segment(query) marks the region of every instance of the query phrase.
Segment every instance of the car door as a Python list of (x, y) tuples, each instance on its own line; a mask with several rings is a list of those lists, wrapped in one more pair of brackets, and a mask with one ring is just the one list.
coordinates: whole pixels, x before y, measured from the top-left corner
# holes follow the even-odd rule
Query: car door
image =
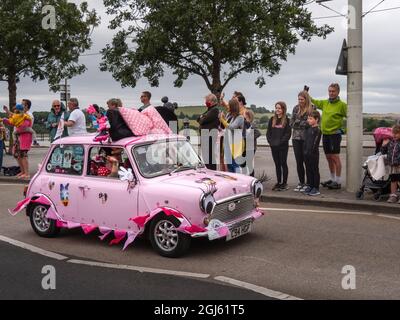
[[(92, 147), (89, 151), (89, 155), (86, 174), (79, 184), (80, 191), (79, 212), (81, 223), (95, 225), (101, 227), (105, 227), (118, 230), (131, 230), (134, 226), (129, 219), (136, 217), (138, 206), (138, 186), (134, 183), (129, 183), (126, 181), (121, 181), (119, 177), (107, 177), (95, 175), (91, 170), (91, 162), (96, 157), (97, 150), (105, 147)], [(128, 157), (124, 162), (124, 166), (130, 166)], [(124, 167), (122, 163), (120, 167)]]
[(85, 151), (83, 145), (55, 145), (47, 161), (45, 170), (39, 179), (41, 188), (40, 191), (51, 199), (60, 215), (64, 220), (72, 222), (79, 222), (78, 205), (80, 192), (79, 185), (83, 175), (84, 157)]

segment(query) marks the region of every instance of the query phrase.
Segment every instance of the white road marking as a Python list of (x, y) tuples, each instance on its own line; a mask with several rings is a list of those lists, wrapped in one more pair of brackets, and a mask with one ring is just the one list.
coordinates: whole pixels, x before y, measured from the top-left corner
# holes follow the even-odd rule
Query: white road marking
[(400, 220), (400, 217), (391, 216), (389, 215), (384, 215), (381, 214), (377, 215), (377, 216), (390, 219)]
[(267, 288), (244, 282), (230, 278), (222, 276), (218, 276), (214, 278), (214, 279), (218, 281), (226, 283), (249, 290), (253, 291), (266, 296), (272, 298), (280, 300), (304, 300), (284, 293), (272, 290)]
[(342, 214), (357, 215), (372, 216), (375, 214), (366, 212), (344, 211), (336, 211), (330, 210), (332, 211), (326, 210), (316, 210), (302, 209), (292, 208), (294, 209), (288, 208), (260, 208), (261, 210), (274, 211), (278, 211), (285, 212), (290, 211), (301, 212), (320, 213), (324, 213), (333, 214), (331, 213), (338, 214)]
[(210, 274), (205, 274), (185, 272), (168, 270), (142, 267), (125, 265), (122, 265), (106, 263), (95, 262), (80, 260), (76, 260), (72, 259), (67, 261), (69, 263), (85, 265), (90, 266), (107, 268), (125, 270), (136, 271), (144, 273), (164, 274), (165, 275), (181, 276), (185, 277), (206, 279), (210, 277)]
[(43, 256), (58, 260), (60, 261), (68, 259), (68, 257), (48, 251), (42, 249), (22, 242), (6, 237), (2, 236), (0, 236), (0, 237), (0, 241), (5, 242), (7, 243), (15, 246), (32, 252)]
[(267, 211), (286, 212), (291, 211), (309, 213), (331, 214), (338, 214), (353, 215), (370, 216), (383, 218), (395, 220), (400, 220), (400, 217), (396, 216), (380, 214), (371, 213), (365, 212), (343, 211), (315, 210), (301, 209), (293, 208), (295, 209), (287, 208), (261, 208), (259, 209)]

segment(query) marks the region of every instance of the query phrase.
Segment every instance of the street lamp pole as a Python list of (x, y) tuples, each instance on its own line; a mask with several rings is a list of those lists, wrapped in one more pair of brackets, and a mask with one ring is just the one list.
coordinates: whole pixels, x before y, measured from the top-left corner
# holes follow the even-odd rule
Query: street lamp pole
[(347, 81), (348, 101), (347, 134), (347, 191), (352, 192), (356, 192), (359, 188), (361, 176), (361, 166), (363, 154), (363, 50), (362, 46), (363, 42), (363, 27), (362, 20), (363, 12), (362, 0), (348, 0), (348, 5), (349, 9), (348, 14), (348, 77)]

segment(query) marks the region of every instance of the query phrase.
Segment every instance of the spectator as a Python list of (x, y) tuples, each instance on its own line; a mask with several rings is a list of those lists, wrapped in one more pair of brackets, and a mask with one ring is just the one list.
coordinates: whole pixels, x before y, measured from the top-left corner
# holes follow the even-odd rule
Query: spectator
[(218, 129), (220, 124), (219, 115), (218, 102), (218, 98), (214, 94), (210, 94), (205, 97), (205, 103), (208, 110), (198, 118), (197, 121), (200, 126), (200, 133), (202, 154), (207, 168), (211, 170), (217, 170), (217, 165), (215, 148), (216, 142), (218, 138)]
[(305, 134), (306, 130), (309, 126), (308, 121), (308, 117), (316, 108), (312, 105), (310, 96), (307, 91), (303, 91), (298, 94), (298, 105), (294, 107), (292, 116), (291, 121), (291, 126), (293, 130), (292, 135), (292, 143), (296, 161), (297, 166), (297, 170), (299, 182), (298, 186), (293, 190), (296, 192), (304, 192), (309, 184), (309, 182), (307, 179), (307, 185), (305, 179), (305, 159), (304, 152)]
[(109, 109), (106, 114), (109, 121), (110, 126), (109, 133), (112, 140), (115, 141), (121, 140), (121, 139), (134, 136), (134, 135), (127, 125), (119, 111), (122, 106), (122, 101), (119, 99), (111, 99), (107, 101), (107, 103)]
[(304, 146), (304, 157), (306, 166), (307, 180), (309, 185), (304, 192), (308, 195), (312, 196), (316, 196), (320, 195), (319, 187), (320, 183), (319, 162), (319, 147), (321, 140), (321, 131), (319, 127), (320, 115), (318, 111), (314, 111), (308, 115), (308, 123), (309, 125), (305, 132), (305, 138), (303, 148)]
[[(229, 112), (229, 102), (224, 100), (225, 95), (223, 92), (220, 97), (220, 105), (223, 107)], [(238, 100), (239, 95), (240, 96), (244, 97), (244, 96), (241, 92), (237, 91), (234, 91), (234, 92), (231, 99), (234, 100)]]
[(347, 116), (347, 112), (348, 108), (346, 103), (342, 101), (339, 96), (340, 90), (339, 84), (335, 83), (330, 85), (328, 89), (329, 95), (329, 100), (320, 100), (312, 99), (312, 103), (319, 109), (322, 110), (322, 117), (321, 128), (323, 136), (323, 144), (331, 175), (330, 180), (322, 183), (322, 186), (332, 189), (341, 189), (341, 180), (342, 166), (340, 157), (342, 136), (344, 132), (343, 127), (343, 121)]
[[(33, 123), (34, 119), (33, 114), (27, 111), (29, 110), (27, 106), (27, 104), (31, 105), (30, 101), (26, 99), (22, 101), (22, 106), (24, 110), (23, 112), (12, 113), (5, 105), (3, 108), (9, 118), (10, 121), (12, 126), (14, 126), (18, 127), (23, 121), (26, 117), (29, 117)], [(21, 127), (19, 131), (20, 133), (23, 131), (27, 132), (32, 134), (32, 138), (37, 136), (36, 135), (36, 134), (32, 127), (23, 126), (23, 130)], [(13, 140), (14, 142), (17, 138), (17, 133), (14, 129), (12, 136), (13, 136)], [(27, 101), (24, 105), (24, 101)], [(37, 142), (36, 145), (40, 145)]]
[(397, 194), (399, 182), (400, 182), (400, 125), (395, 125), (393, 128), (393, 141), (387, 140), (383, 141), (383, 146), (381, 150), (383, 154), (387, 154), (388, 163), (390, 166), (391, 194), (387, 203), (394, 203), (398, 202), (400, 204), (399, 198)]
[[(255, 167), (254, 163), (256, 150), (257, 150), (257, 140), (261, 135), (260, 131), (257, 128), (254, 122), (254, 112), (251, 110), (246, 110), (244, 115), (245, 121), (244, 123), (246, 131), (245, 138), (245, 144), (246, 148), (243, 156), (246, 160), (245, 165), (246, 171), (245, 173), (253, 177), (256, 175), (254, 171)], [(252, 144), (249, 139), (253, 139)], [(246, 158), (249, 157), (250, 159)]]
[[(52, 102), (52, 106), (50, 114), (48, 116), (46, 123), (46, 127), (49, 131), (50, 142), (52, 143), (55, 139), (62, 115), (64, 114), (64, 121), (68, 121), (68, 114), (65, 109), (65, 107), (59, 100), (55, 100)], [(66, 127), (64, 127), (64, 130), (62, 134), (62, 138), (68, 136), (68, 131)]]
[(2, 121), (0, 121), (0, 173), (2, 168), (3, 163), (3, 159), (4, 149), (5, 146), (4, 143), (6, 139), (6, 133), (5, 128)]
[(34, 121), (35, 121), (33, 113), (30, 111), (32, 104), (32, 102), (31, 101), (27, 99), (23, 99), (22, 102), (23, 107), (24, 105), (24, 110), (26, 114), (30, 116), (32, 120), (32, 126), (31, 130), (32, 134), (33, 144), (35, 146), (39, 146), (39, 144), (37, 141), (37, 137), (36, 133), (33, 129)]
[(287, 180), (288, 182), (288, 167), (287, 162), (289, 146), (289, 142), (291, 135), (290, 119), (287, 116), (287, 107), (285, 102), (278, 102), (275, 106), (275, 114), (269, 121), (267, 135), (267, 140), (272, 150), (272, 154), (276, 169), (277, 182), (273, 188), (274, 191), (284, 191), (288, 190)]
[(25, 114), (24, 107), (22, 104), (17, 104), (15, 114), (13, 114), (11, 118), (2, 120), (7, 125), (14, 126), (16, 133), (16, 138), (14, 141), (14, 148), (13, 153), (22, 171), (17, 175), (17, 178), (24, 179), (29, 179), (30, 178), (28, 158), (28, 153), (31, 147), (32, 143), (32, 133), (26, 129), (32, 126), (32, 121), (29, 115)]
[[(240, 173), (240, 167), (237, 162), (237, 158), (242, 157), (244, 149), (243, 131), (244, 129), (244, 117), (240, 113), (240, 106), (237, 100), (233, 99), (229, 101), (229, 115), (225, 118), (224, 114), (220, 112), (220, 121), (222, 125), (225, 129), (224, 140), (224, 149), (225, 165), (227, 163), (228, 171), (234, 173)], [(236, 134), (239, 132), (241, 134)]]
[(148, 91), (144, 91), (143, 93), (142, 91), (141, 97), (140, 97), (142, 105), (139, 109), (140, 112), (144, 111), (147, 108), (151, 106), (151, 98), (152, 96), (150, 92)]
[(71, 98), (68, 102), (68, 108), (70, 112), (69, 119), (65, 123), (65, 127), (69, 128), (68, 129), (68, 135), (71, 136), (76, 136), (83, 135), (87, 134), (86, 123), (86, 119), (84, 114), (79, 108), (79, 103), (77, 98)]
[(246, 100), (244, 96), (242, 95), (238, 95), (237, 98), (238, 101), (240, 106), (240, 113), (243, 117), (244, 116), (247, 109), (246, 106)]

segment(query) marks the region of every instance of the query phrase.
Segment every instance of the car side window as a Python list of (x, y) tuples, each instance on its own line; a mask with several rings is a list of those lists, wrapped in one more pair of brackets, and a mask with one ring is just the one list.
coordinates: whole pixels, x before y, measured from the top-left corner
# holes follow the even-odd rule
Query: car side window
[(48, 173), (59, 174), (64, 174), (68, 175), (81, 176), (83, 172), (84, 158), (84, 147), (81, 145), (59, 145), (54, 148), (46, 166), (46, 170)]
[(121, 167), (123, 167), (127, 169), (132, 168), (130, 161), (124, 149), (119, 147), (92, 147), (89, 152), (88, 164), (87, 171), (87, 175), (92, 176), (114, 178), (118, 179), (118, 172)]

